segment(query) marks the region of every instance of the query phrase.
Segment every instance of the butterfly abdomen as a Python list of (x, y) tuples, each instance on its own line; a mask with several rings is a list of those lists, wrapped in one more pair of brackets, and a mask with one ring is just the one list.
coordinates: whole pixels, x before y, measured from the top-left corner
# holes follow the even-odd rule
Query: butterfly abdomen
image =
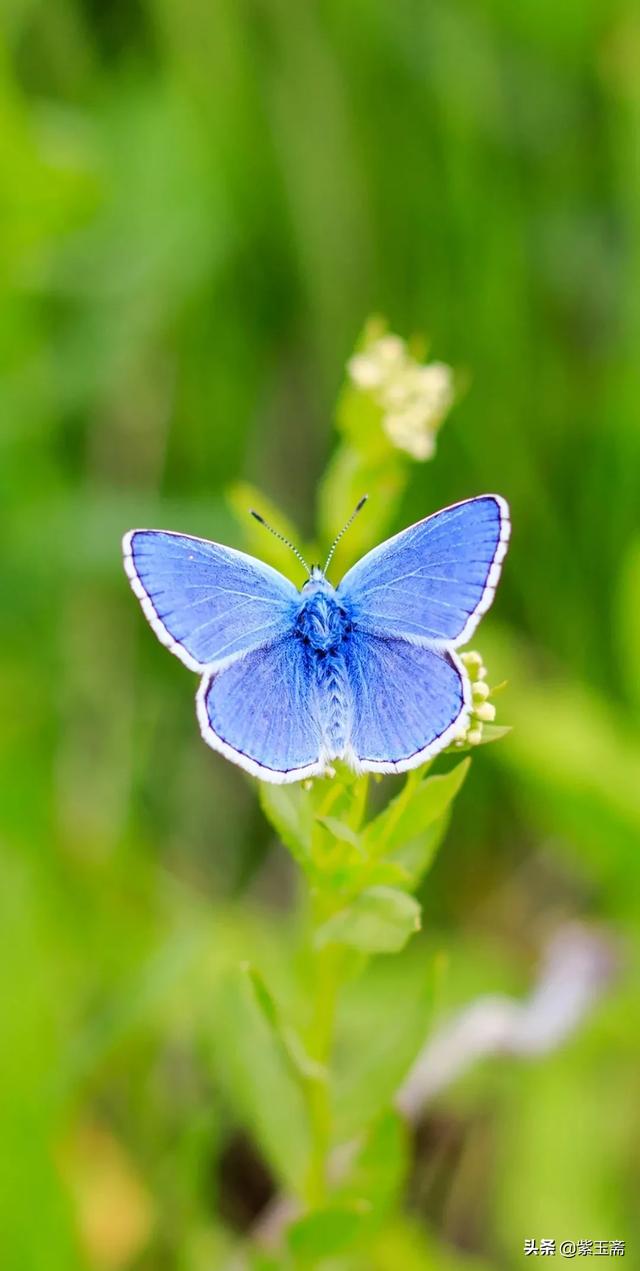
[(327, 757), (336, 758), (343, 753), (346, 746), (350, 716), (350, 693), (345, 660), (345, 651), (352, 628), (350, 617), (345, 607), (336, 600), (326, 583), (308, 594), (298, 614), (295, 632), (307, 650), (316, 686), (315, 699), (317, 703), (319, 724)]
[(337, 758), (342, 756), (347, 744), (351, 714), (350, 704), (351, 696), (344, 654), (340, 651), (317, 659), (316, 670), (317, 699), (320, 708), (318, 721), (323, 739), (327, 758)]

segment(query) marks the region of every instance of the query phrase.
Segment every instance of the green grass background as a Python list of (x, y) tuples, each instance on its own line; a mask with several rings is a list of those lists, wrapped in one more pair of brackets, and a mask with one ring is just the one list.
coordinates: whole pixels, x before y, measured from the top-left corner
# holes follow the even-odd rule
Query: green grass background
[[(194, 719), (192, 678), (151, 637), (123, 578), (118, 538), (132, 524), (158, 525), (241, 543), (223, 491), (240, 478), (259, 484), (308, 534), (313, 530), (315, 488), (332, 447), (332, 413), (347, 359), (369, 312), (383, 312), (399, 333), (426, 332), (434, 354), (467, 373), (469, 389), (444, 427), (435, 463), (416, 467), (400, 520), (406, 523), (460, 497), (495, 489), (511, 500), (515, 534), (497, 605), (476, 639), (495, 679), (510, 678), (499, 712), (514, 734), (478, 754), (425, 897), (426, 941), (405, 965), (417, 985), (430, 946), (446, 952), (441, 1008), (489, 990), (527, 991), (544, 937), (556, 922), (579, 915), (602, 925), (620, 949), (617, 987), (561, 1051), (537, 1063), (486, 1063), (440, 1101), (432, 1119), (413, 1211), (417, 1233), (381, 1236), (375, 1267), (519, 1267), (523, 1238), (627, 1238), (631, 1265), (638, 1256), (640, 1002), (637, 993), (640, 855), (640, 430), (638, 426), (640, 18), (630, 0), (112, 0), (4, 0), (0, 59), (2, 655), (0, 961), (3, 1042), (0, 1051), (2, 1266), (14, 1271), (73, 1271), (77, 1268), (200, 1271), (220, 1266), (267, 1188), (255, 1146), (270, 1138), (261, 1120), (275, 1096), (258, 1050), (242, 1052), (242, 1012), (220, 969), (252, 952), (284, 983), (290, 974), (279, 927), (292, 898), (291, 875), (243, 775), (202, 746)], [(296, 1161), (283, 1118), (283, 1156)]]

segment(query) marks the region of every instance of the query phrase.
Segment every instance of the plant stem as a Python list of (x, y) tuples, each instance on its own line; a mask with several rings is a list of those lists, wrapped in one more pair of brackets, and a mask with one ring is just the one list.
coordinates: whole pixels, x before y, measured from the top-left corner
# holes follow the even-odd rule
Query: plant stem
[[(307, 1094), (310, 1134), (310, 1155), (304, 1195), (310, 1208), (315, 1209), (325, 1204), (327, 1188), (327, 1163), (332, 1137), (332, 1115), (329, 1070), (334, 1037), (335, 1013), (340, 980), (340, 950), (333, 945), (317, 949), (312, 938), (313, 1010), (308, 1046), (311, 1057), (323, 1068), (323, 1073), (308, 1081)], [(324, 917), (318, 912), (319, 906), (314, 904), (313, 934)]]

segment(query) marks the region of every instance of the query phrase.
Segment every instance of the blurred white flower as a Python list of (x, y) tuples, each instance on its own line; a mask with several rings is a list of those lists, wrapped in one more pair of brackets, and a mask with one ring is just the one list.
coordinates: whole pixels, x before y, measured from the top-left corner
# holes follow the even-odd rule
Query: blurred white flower
[(421, 365), (410, 354), (404, 341), (391, 333), (375, 339), (364, 351), (349, 359), (348, 369), (352, 382), (362, 391), (370, 393), (383, 412), (382, 422), (384, 430), (394, 446), (407, 452), (420, 462), (430, 458), (435, 450), (436, 432), (454, 401), (453, 371), (445, 363), (437, 362)]

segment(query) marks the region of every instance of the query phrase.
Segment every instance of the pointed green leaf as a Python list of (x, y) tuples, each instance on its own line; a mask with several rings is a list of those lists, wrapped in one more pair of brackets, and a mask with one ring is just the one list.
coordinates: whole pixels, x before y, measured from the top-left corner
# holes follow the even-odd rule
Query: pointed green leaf
[(345, 764), (336, 762), (335, 767), (335, 778), (318, 778), (314, 780), (310, 795), (316, 817), (326, 817), (331, 815), (354, 831), (360, 828), (365, 810), (368, 785), (368, 776), (355, 774)]
[(316, 1266), (318, 1260), (333, 1257), (353, 1247), (362, 1232), (365, 1220), (370, 1215), (370, 1203), (365, 1202), (363, 1206), (354, 1205), (332, 1206), (309, 1213), (292, 1225), (288, 1233), (289, 1246), (296, 1259), (302, 1260), (304, 1266)]
[(334, 838), (349, 845), (362, 856), (363, 852), (358, 835), (349, 827), (335, 817), (328, 816), (317, 818), (318, 823), (324, 827)]
[(248, 975), (259, 1006), (267, 1022), (274, 1031), (278, 1026), (277, 1011), (274, 1000), (261, 975), (257, 970), (249, 964), (244, 964), (242, 968)]
[(366, 877), (367, 885), (371, 887), (381, 885), (400, 888), (405, 891), (412, 882), (412, 874), (402, 861), (398, 857), (392, 861), (375, 861), (371, 867), (367, 868)]
[(398, 1113), (390, 1108), (377, 1117), (366, 1133), (348, 1172), (347, 1177), (334, 1194), (336, 1200), (357, 1202), (361, 1198), (367, 1198), (372, 1204), (372, 1215), (378, 1223), (383, 1220), (390, 1206), (394, 1204), (403, 1185), (408, 1166), (408, 1134), (406, 1125)]
[(366, 829), (364, 837), (365, 847), (371, 855), (390, 854), (420, 834), (444, 814), (461, 788), (469, 768), (470, 761), (468, 757), (446, 774), (427, 777), (419, 782), (411, 772), (401, 792)]
[(301, 1039), (294, 1028), (282, 1021), (277, 1005), (262, 976), (256, 968), (246, 964), (246, 970), (253, 988), (257, 1002), (278, 1043), (281, 1047), (292, 1074), (298, 1081), (326, 1081), (327, 1077), (326, 1069), (309, 1055)]
[[(434, 958), (422, 947), (422, 942), (412, 941), (400, 956), (369, 959), (345, 986), (339, 1008), (336, 1045), (332, 1073), (333, 1108), (338, 1141), (347, 1141), (367, 1129), (383, 1107), (388, 1106), (424, 1044), (432, 1021), (434, 998)], [(393, 1028), (380, 1028), (380, 1020), (393, 1019)]]
[(249, 976), (240, 974), (237, 965), (216, 983), (211, 999), (212, 1029), (208, 1054), (212, 1072), (239, 1122), (248, 1128), (277, 1178), (288, 1189), (295, 1191), (305, 1170), (309, 1152), (309, 1133), (305, 1094), (303, 1085), (264, 1011), (264, 995), (259, 1002)]
[(331, 1206), (304, 1217), (294, 1224), (289, 1231), (289, 1244), (294, 1254), (315, 1264), (317, 1259), (337, 1255), (369, 1240), (385, 1221), (396, 1203), (406, 1175), (408, 1163), (407, 1130), (400, 1117), (391, 1109), (377, 1117), (367, 1132), (348, 1170), (348, 1176), (333, 1193)]
[(309, 796), (311, 792), (305, 790), (302, 784), (275, 785), (260, 781), (259, 796), (263, 812), (283, 843), (290, 851), (299, 864), (306, 868), (311, 863), (312, 843), (313, 807)]
[(454, 754), (467, 754), (471, 753), (480, 746), (494, 742), (509, 734), (512, 730), (512, 726), (496, 725), (488, 723), (482, 723), (481, 739), (472, 745), (465, 741), (453, 744), (449, 747), (445, 753)]
[(280, 1034), (285, 1053), (296, 1075), (305, 1082), (315, 1082), (326, 1083), (328, 1079), (328, 1072), (326, 1067), (311, 1057), (308, 1052), (298, 1033), (290, 1025), (280, 1024)]
[(407, 941), (420, 927), (420, 906), (416, 900), (405, 892), (384, 886), (368, 887), (350, 904), (330, 917), (316, 932), (316, 942), (320, 947), (330, 943), (342, 943), (366, 952), (396, 952), (404, 947)]
[(405, 885), (411, 890), (415, 890), (432, 863), (449, 826), (450, 818), (450, 808), (435, 822), (395, 851), (390, 866), (394, 866), (402, 871), (405, 879), (398, 879), (397, 885), (401, 887)]
[(512, 726), (490, 724), (486, 723), (482, 725), (482, 732), (481, 741), (477, 744), (482, 745), (494, 742), (509, 734), (512, 730)]

